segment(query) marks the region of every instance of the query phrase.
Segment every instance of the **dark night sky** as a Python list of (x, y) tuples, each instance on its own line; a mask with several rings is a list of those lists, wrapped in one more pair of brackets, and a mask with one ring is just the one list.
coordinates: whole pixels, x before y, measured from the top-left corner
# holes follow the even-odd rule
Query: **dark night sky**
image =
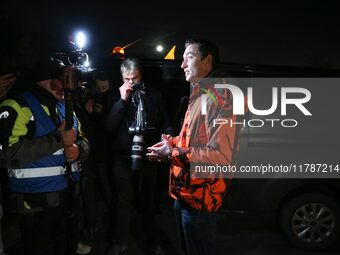
[(87, 51), (96, 56), (108, 56), (114, 46), (127, 44), (139, 38), (143, 40), (126, 50), (127, 54), (134, 55), (143, 53), (149, 57), (157, 57), (153, 52), (153, 48), (157, 43), (174, 44), (178, 45), (176, 56), (180, 58), (183, 51), (183, 44), (186, 38), (195, 37), (206, 38), (215, 42), (220, 47), (221, 57), (224, 62), (324, 67), (340, 68), (340, 39), (338, 28), (340, 24), (339, 11), (339, 4), (332, 0), (296, 1), (210, 1), (201, 4), (197, 1), (163, 1), (150, 3), (125, 1), (121, 2), (100, 3), (96, 1), (87, 3), (68, 1), (73, 3), (63, 3), (59, 1), (46, 1), (41, 4), (23, 1), (10, 1), (2, 6), (1, 14), (10, 23), (23, 30), (23, 35), (38, 38), (47, 31), (51, 34), (54, 42), (59, 45), (67, 44), (67, 35), (77, 28), (81, 28), (89, 32), (90, 39)]

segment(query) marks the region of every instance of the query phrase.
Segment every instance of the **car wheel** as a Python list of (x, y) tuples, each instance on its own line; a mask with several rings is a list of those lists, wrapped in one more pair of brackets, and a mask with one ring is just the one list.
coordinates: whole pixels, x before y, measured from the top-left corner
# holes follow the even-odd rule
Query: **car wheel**
[(291, 242), (296, 246), (304, 249), (321, 250), (330, 248), (335, 244), (339, 236), (340, 212), (339, 206), (335, 200), (331, 197), (320, 193), (305, 193), (293, 198), (283, 205), (280, 215), (280, 222), (282, 230)]

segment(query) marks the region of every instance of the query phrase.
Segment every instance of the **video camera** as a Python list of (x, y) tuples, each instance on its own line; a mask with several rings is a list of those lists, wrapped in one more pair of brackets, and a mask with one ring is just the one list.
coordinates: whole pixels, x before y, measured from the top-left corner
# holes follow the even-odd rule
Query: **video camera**
[(69, 45), (68, 43), (66, 47), (64, 50), (56, 52), (53, 57), (55, 59), (60, 61), (66, 66), (70, 66), (74, 69), (75, 77), (76, 81), (83, 81), (82, 76), (87, 73), (93, 71), (94, 69), (90, 67), (90, 63), (88, 54), (87, 53), (83, 51), (84, 42), (85, 38), (81, 38), (83, 42), (78, 42), (80, 38), (74, 38), (70, 36)]
[(58, 52), (55, 54), (55, 58), (60, 60), (67, 66), (71, 66), (75, 68), (78, 72), (85, 72), (85, 73), (93, 70), (90, 66), (89, 61), (89, 57), (87, 53), (79, 51), (71, 51), (69, 52)]

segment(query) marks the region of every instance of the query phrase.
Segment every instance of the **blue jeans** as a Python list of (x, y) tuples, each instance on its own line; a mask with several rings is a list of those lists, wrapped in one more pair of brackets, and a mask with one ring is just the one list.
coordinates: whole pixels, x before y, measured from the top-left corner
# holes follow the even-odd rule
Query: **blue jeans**
[(174, 207), (179, 235), (181, 247), (186, 255), (213, 255), (214, 253), (216, 232), (217, 220), (217, 212), (205, 212), (196, 210), (182, 204), (176, 200), (174, 204)]

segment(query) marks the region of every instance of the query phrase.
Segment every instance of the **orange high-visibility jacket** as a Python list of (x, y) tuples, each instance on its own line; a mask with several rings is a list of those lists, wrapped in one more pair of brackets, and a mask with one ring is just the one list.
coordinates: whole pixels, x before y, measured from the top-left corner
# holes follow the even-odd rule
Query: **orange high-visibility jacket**
[(219, 91), (223, 96), (223, 104), (217, 104), (208, 99), (206, 116), (201, 114), (202, 90), (198, 84), (193, 90), (180, 134), (171, 140), (174, 147), (172, 154), (172, 161), (170, 170), (169, 189), (170, 195), (194, 209), (206, 211), (210, 212), (218, 210), (222, 203), (222, 199), (227, 187), (225, 179), (221, 178), (200, 178), (190, 177), (190, 163), (229, 165), (232, 163), (233, 157), (238, 148), (238, 141), (240, 126), (236, 125), (213, 125), (213, 119), (222, 118), (229, 121), (237, 122), (236, 117), (232, 112), (232, 99), (229, 92), (225, 89)]

